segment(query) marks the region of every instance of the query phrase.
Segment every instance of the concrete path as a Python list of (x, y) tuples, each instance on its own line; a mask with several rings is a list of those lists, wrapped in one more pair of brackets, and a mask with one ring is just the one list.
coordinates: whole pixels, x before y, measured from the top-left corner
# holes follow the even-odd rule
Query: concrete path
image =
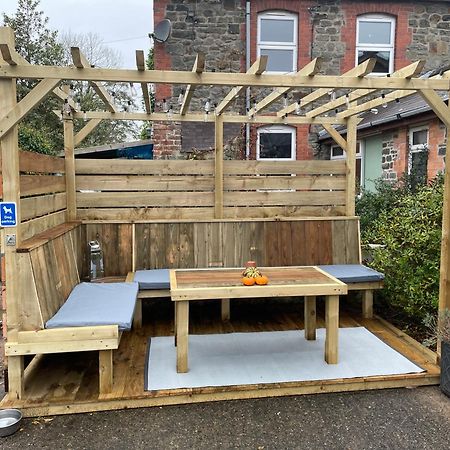
[(437, 387), (427, 388), (388, 390), (356, 393), (332, 394), (212, 403), (53, 417), (49, 419), (25, 419), (21, 430), (11, 437), (0, 439), (0, 448), (9, 450), (31, 448), (50, 449), (232, 449), (236, 448), (261, 450), (272, 449), (391, 449), (450, 450), (450, 398), (443, 395)]

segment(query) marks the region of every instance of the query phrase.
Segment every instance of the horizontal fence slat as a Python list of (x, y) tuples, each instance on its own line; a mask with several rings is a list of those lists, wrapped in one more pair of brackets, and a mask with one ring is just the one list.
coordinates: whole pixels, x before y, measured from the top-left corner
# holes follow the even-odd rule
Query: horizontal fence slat
[(77, 207), (84, 207), (163, 207), (176, 206), (180, 207), (205, 206), (212, 206), (214, 202), (214, 193), (202, 192), (188, 193), (190, 192), (169, 192), (165, 193), (157, 192), (136, 192), (131, 195), (127, 192), (107, 192), (99, 193), (96, 192), (92, 193), (77, 193)]
[(65, 210), (58, 212), (25, 222), (22, 222), (20, 227), (22, 240), (28, 239), (37, 234), (49, 229), (50, 228), (61, 224), (65, 222), (66, 216)]
[(323, 205), (345, 205), (345, 192), (325, 191), (311, 191), (279, 192), (269, 192), (246, 192), (244, 196), (242, 192), (226, 192), (224, 195), (224, 206), (287, 206), (299, 206), (308, 205), (312, 206)]
[(244, 161), (228, 160), (224, 162), (224, 175), (247, 175), (251, 174), (255, 175), (276, 174), (302, 174), (306, 175), (311, 174), (339, 174), (344, 175), (346, 172), (346, 164), (344, 160), (327, 160), (275, 161)]
[(65, 180), (65, 176), (49, 175), (20, 175), (20, 183), (21, 197), (35, 195), (41, 195), (45, 194), (61, 192), (65, 191), (66, 187)]
[(345, 190), (346, 186), (346, 179), (342, 176), (335, 176), (310, 175), (306, 176), (254, 176), (224, 177), (224, 190), (233, 191), (244, 191), (262, 189), (284, 189), (331, 190)]
[(87, 174), (98, 174), (149, 175), (214, 175), (214, 161), (174, 160), (125, 160), (121, 159), (117, 160), (109, 160), (77, 159), (75, 162), (76, 175)]
[(64, 158), (56, 157), (37, 153), (28, 151), (19, 151), (19, 167), (21, 172), (49, 173), (65, 173), (65, 163)]
[(232, 208), (228, 207), (224, 207), (224, 218), (230, 219), (231, 218), (241, 219), (258, 217), (259, 218), (298, 217), (310, 217), (308, 218), (320, 217), (345, 216), (346, 211), (345, 206), (328, 206), (290, 206), (268, 207), (236, 207)]
[(77, 209), (77, 218), (80, 220), (98, 220), (137, 221), (175, 219), (212, 219), (214, 216), (214, 207), (200, 207), (198, 208), (103, 208), (81, 209)]
[(54, 194), (21, 199), (20, 203), (21, 209), (21, 220), (27, 220), (65, 209), (66, 209), (66, 193), (57, 193), (59, 194)]
[(211, 176), (191, 176), (187, 175), (182, 177), (178, 176), (171, 177), (163, 176), (142, 176), (120, 175), (102, 175), (100, 180), (96, 175), (78, 175), (76, 178), (76, 190), (83, 190), (118, 191), (212, 191), (214, 188), (214, 178)]

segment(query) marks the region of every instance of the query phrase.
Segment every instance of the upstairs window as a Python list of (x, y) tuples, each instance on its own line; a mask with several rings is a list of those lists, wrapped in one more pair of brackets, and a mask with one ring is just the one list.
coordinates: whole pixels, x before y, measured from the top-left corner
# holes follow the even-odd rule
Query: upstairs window
[(289, 13), (272, 11), (259, 14), (258, 19), (258, 57), (266, 55), (268, 56), (267, 72), (288, 73), (297, 71), (297, 16)]
[(263, 127), (258, 129), (257, 156), (258, 160), (296, 160), (295, 129), (287, 126), (275, 126), (273, 127)]
[(356, 49), (356, 65), (360, 64), (370, 58), (376, 58), (376, 64), (372, 73), (382, 75), (392, 73), (394, 69), (394, 52), (395, 30), (395, 20), (393, 17), (380, 15), (366, 15), (358, 17), (357, 22)]

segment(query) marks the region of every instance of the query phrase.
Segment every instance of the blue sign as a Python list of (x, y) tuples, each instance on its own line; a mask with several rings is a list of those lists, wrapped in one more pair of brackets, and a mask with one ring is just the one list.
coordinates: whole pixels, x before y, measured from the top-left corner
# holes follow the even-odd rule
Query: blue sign
[(16, 202), (0, 202), (0, 226), (5, 227), (13, 227), (17, 226), (16, 211)]

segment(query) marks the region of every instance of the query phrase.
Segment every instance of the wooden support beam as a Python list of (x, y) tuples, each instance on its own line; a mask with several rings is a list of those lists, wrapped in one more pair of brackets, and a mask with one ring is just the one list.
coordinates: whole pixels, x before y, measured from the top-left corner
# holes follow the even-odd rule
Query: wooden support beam
[[(222, 114), (228, 107), (231, 103), (240, 93), (245, 87), (243, 86), (236, 86), (231, 90), (217, 106), (215, 112), (218, 115)], [(256, 60), (254, 64), (250, 67), (246, 74), (260, 75), (266, 70), (268, 58), (267, 56), (262, 56)]]
[[(147, 83), (141, 83), (141, 87), (143, 95), (145, 108), (147, 113), (148, 114), (152, 113), (150, 97)], [(143, 50), (136, 50), (136, 64), (139, 71), (145, 71), (146, 67), (145, 66), (145, 58)]]
[[(361, 78), (368, 74), (372, 72), (375, 66), (376, 62), (375, 58), (370, 58), (357, 66), (344, 73), (342, 76), (355, 77)], [(321, 89), (307, 95), (301, 99), (301, 103), (302, 107), (304, 107), (315, 101), (328, 94), (329, 90), (327, 89)], [(297, 104), (292, 104), (276, 113), (279, 116), (283, 116), (291, 112), (295, 111)]]
[[(253, 115), (268, 107), (276, 101), (292, 90), (294, 88), (280, 88), (282, 89), (277, 89), (263, 99), (257, 103), (256, 108), (254, 107), (251, 108), (248, 114)], [(313, 76), (319, 72), (320, 70), (321, 61), (320, 58), (316, 58), (313, 60), (297, 72), (298, 75), (305, 76)]]
[[(180, 115), (185, 115), (189, 107), (190, 102), (192, 98), (196, 85), (191, 83), (187, 86), (186, 90), (180, 110)], [(205, 56), (203, 52), (199, 52), (196, 57), (192, 71), (193, 75), (194, 73), (196, 77), (199, 77), (202, 73), (205, 67)]]
[[(117, 108), (116, 108), (110, 95), (102, 85), (97, 82), (88, 80), (96, 93), (101, 98), (105, 105), (108, 110), (113, 113), (117, 112)], [(71, 53), (72, 57), (75, 67), (79, 69), (90, 68), (91, 66), (89, 62), (84, 55), (83, 55), (78, 47), (71, 47)]]
[(63, 117), (64, 133), (64, 141), (65, 163), (66, 196), (67, 205), (66, 214), (66, 221), (70, 222), (76, 220), (76, 197), (75, 174), (74, 140), (74, 136), (73, 119), (70, 117)]
[(450, 127), (450, 108), (443, 100), (436, 91), (432, 90), (420, 90), (419, 92), (422, 97), (429, 105), (442, 122), (448, 127)]
[(323, 128), (325, 129), (335, 142), (338, 145), (346, 152), (347, 150), (347, 142), (337, 130), (330, 125), (324, 124), (323, 123)]
[(312, 77), (299, 76), (295, 74), (289, 75), (268, 74), (254, 75), (243, 73), (209, 72), (199, 74), (194, 72), (149, 70), (141, 71), (130, 69), (87, 68), (81, 69), (74, 67), (17, 65), (13, 67), (9, 66), (0, 66), (0, 78), (46, 79), (47, 78), (69, 80), (113, 82), (159, 83), (181, 85), (185, 84), (204, 85), (232, 86), (275, 87), (288, 87), (321, 89), (397, 89), (414, 90), (425, 89), (450, 90), (450, 79), (397, 78), (341, 76), (319, 75)]
[(49, 95), (58, 84), (60, 80), (54, 80), (46, 79), (48, 80), (43, 80), (36, 86), (17, 104), (0, 120), (0, 138), (3, 136), (17, 124), (34, 108), (44, 99)]
[(113, 350), (99, 350), (99, 394), (103, 395), (111, 392), (113, 384)]
[(77, 147), (94, 129), (101, 123), (102, 119), (90, 119), (87, 123), (74, 137), (74, 147)]
[(22, 399), (24, 395), (24, 356), (8, 356), (7, 360), (8, 366), (8, 394), (11, 398), (16, 399)]
[(223, 125), (224, 121), (222, 116), (216, 116), (215, 125), (215, 184), (214, 211), (214, 215), (215, 219), (223, 218), (223, 182), (224, 184), (223, 175), (223, 159), (224, 155), (223, 142)]
[[(170, 119), (166, 113), (155, 113), (149, 114), (142, 112), (119, 112), (114, 114), (102, 111), (94, 111), (90, 112), (82, 112), (74, 113), (73, 117), (79, 119), (125, 120), (157, 121), (166, 122), (176, 121), (179, 122), (202, 122), (205, 120), (204, 113), (190, 113), (185, 115), (173, 114)], [(247, 123), (288, 124), (308, 124), (312, 123), (317, 124), (346, 124), (345, 119), (338, 119), (334, 117), (325, 117), (309, 118), (298, 116), (278, 117), (271, 115), (264, 116), (256, 115), (253, 119), (249, 119), (247, 115), (227, 115), (222, 115), (225, 123)], [(206, 122), (215, 122), (215, 114), (209, 114)], [(54, 112), (58, 117), (62, 113), (55, 109)]]
[(2, 57), (5, 62), (12, 66), (14, 66), (18, 65), (18, 61), (15, 57), (15, 52), (14, 48), (11, 48), (9, 44), (5, 43), (0, 43), (0, 52)]
[(346, 216), (355, 216), (356, 174), (356, 158), (357, 136), (357, 130), (358, 118), (353, 117), (348, 119), (347, 130), (347, 143), (346, 156), (347, 174), (346, 181), (347, 179), (346, 194)]

